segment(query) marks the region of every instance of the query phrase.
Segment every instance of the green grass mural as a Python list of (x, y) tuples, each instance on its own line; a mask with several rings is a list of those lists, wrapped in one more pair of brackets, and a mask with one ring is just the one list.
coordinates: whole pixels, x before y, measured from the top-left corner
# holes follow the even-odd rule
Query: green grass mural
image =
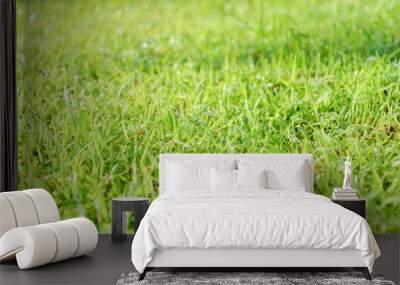
[(378, 1), (261, 1), (123, 1), (73, 0), (24, 1), (18, 0), (18, 16), (19, 160), (19, 188), (44, 187), (54, 195), (63, 217), (84, 215), (93, 220), (103, 232), (110, 231), (111, 197), (134, 195), (156, 198), (158, 194), (158, 155), (162, 153), (313, 153), (315, 160), (314, 191), (330, 197), (333, 188), (342, 184), (344, 158), (349, 155), (352, 159), (354, 182), (360, 196), (368, 199), (368, 221), (375, 233), (400, 233), (400, 2), (396, 0)]

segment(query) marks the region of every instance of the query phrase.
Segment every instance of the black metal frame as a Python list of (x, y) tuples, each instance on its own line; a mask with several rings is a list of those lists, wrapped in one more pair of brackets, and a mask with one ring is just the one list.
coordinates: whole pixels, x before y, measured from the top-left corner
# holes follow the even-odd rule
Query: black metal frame
[[(168, 269), (168, 271), (174, 270), (175, 271), (182, 271), (205, 272), (213, 272), (217, 271), (219, 272), (223, 271), (230, 272), (242, 272), (246, 271), (251, 272), (266, 272), (275, 271), (284, 272), (299, 271), (301, 272), (306, 271), (310, 271), (315, 272), (327, 270), (335, 270), (338, 268), (283, 268), (279, 267), (275, 268), (245, 268), (247, 269), (241, 268), (219, 268), (221, 267), (213, 268), (192, 268), (188, 267), (182, 268), (163, 268), (149, 267), (145, 267), (144, 271), (139, 274), (138, 281), (142, 281), (145, 277), (147, 272), (157, 269)], [(366, 280), (372, 280), (371, 276), (367, 267), (353, 267), (354, 270), (362, 272), (362, 273)], [(337, 269), (350, 269), (352, 268), (339, 268)]]
[(18, 137), (17, 130), (17, 101), (16, 78), (16, 5), (15, 0), (1, 0), (0, 3), (0, 192), (7, 191), (13, 191), (17, 190), (17, 181), (18, 173), (17, 164), (18, 160), (17, 147), (18, 149), (17, 141)]

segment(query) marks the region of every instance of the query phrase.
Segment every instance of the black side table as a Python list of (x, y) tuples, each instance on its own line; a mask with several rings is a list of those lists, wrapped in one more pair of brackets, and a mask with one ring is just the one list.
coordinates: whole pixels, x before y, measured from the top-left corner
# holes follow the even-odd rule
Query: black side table
[(333, 202), (340, 205), (345, 208), (356, 213), (361, 216), (361, 217), (366, 218), (366, 200), (364, 199), (344, 200), (342, 200), (332, 199)]
[(135, 218), (135, 230), (137, 230), (141, 221), (145, 214), (149, 206), (149, 201), (147, 198), (129, 197), (123, 197), (119, 198), (112, 198), (112, 241), (121, 241), (125, 240), (127, 235), (126, 230), (127, 219), (126, 214), (127, 211), (133, 211)]

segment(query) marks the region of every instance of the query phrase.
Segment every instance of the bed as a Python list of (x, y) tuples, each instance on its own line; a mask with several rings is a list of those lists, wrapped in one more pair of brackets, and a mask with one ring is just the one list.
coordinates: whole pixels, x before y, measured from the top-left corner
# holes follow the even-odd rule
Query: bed
[(160, 159), (160, 196), (153, 202), (142, 221), (135, 235), (132, 245), (132, 261), (136, 269), (141, 273), (138, 279), (143, 279), (147, 271), (160, 267), (166, 268), (177, 267), (231, 267), (241, 269), (245, 268), (288, 267), (350, 267), (361, 270), (366, 278), (370, 280), (374, 261), (381, 254), (367, 222), (362, 217), (332, 202), (327, 198), (313, 193), (313, 157), (309, 154), (161, 154)]

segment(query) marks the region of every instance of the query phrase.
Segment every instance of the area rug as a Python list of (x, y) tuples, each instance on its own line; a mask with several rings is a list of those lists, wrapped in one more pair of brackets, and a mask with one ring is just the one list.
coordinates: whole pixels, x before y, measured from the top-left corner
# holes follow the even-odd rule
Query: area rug
[(348, 285), (352, 284), (385, 285), (396, 285), (392, 281), (384, 280), (382, 276), (378, 275), (373, 275), (373, 281), (366, 280), (361, 273), (357, 272), (268, 272), (148, 272), (144, 280), (138, 282), (138, 273), (132, 273), (122, 274), (116, 285), (132, 285), (141, 284), (139, 285), (153, 284), (162, 285), (167, 284), (178, 285), (191, 284), (236, 285), (249, 284), (286, 285), (309, 284)]

